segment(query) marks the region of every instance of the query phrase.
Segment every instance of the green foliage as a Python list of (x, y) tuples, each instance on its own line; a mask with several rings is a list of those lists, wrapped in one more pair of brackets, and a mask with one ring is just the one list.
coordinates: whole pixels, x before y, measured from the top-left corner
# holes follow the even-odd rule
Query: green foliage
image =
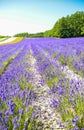
[(60, 108), (61, 116), (63, 121), (66, 122), (68, 121), (69, 123), (68, 122), (68, 127), (69, 129), (73, 128), (73, 125), (71, 121), (74, 117), (74, 112), (72, 108), (70, 107), (72, 106), (71, 102), (69, 102), (67, 97), (66, 96), (62, 98), (61, 103), (62, 101)]
[(5, 66), (8, 64), (8, 60), (7, 62), (6, 62), (1, 63)]
[[(73, 119), (78, 116), (80, 118), (76, 121), (76, 125), (79, 129), (80, 130), (82, 129), (80, 128), (84, 128), (84, 98), (80, 95), (77, 96), (77, 98), (76, 96), (74, 100), (70, 101), (68, 99), (70, 98), (66, 97), (66, 96), (61, 99), (61, 101), (60, 110), (62, 119), (65, 123), (66, 121), (70, 122), (68, 123), (68, 127), (69, 129), (73, 128), (73, 126), (72, 119)], [(74, 106), (72, 109), (73, 104)], [(75, 100), (75, 103), (74, 101)]]
[(24, 109), (24, 113), (21, 115), (20, 122), (19, 130), (22, 130), (24, 127), (24, 123), (27, 122), (26, 126), (25, 126), (27, 130), (32, 130), (33, 123), (31, 119), (31, 116), (33, 112), (33, 108), (31, 106), (30, 108), (27, 113)]
[(52, 80), (48, 80), (47, 83), (47, 84), (49, 87), (53, 87), (53, 84)]
[(35, 87), (31, 84), (27, 83), (24, 77), (23, 77), (21, 81), (20, 82), (20, 88), (23, 90), (27, 88), (30, 90), (31, 90)]
[(12, 61), (15, 57), (16, 56), (12, 56), (7, 60), (9, 61), (5, 62), (1, 63), (5, 66), (4, 67), (0, 69), (0, 75), (2, 75), (6, 70), (8, 66)]
[(62, 38), (69, 37), (77, 37), (84, 36), (84, 12), (79, 12), (79, 11), (75, 13), (70, 16), (69, 15), (65, 17), (60, 18), (55, 24), (53, 28), (51, 30), (44, 32), (44, 36), (47, 37), (58, 37)]
[(24, 128), (24, 124), (26, 116), (26, 113), (23, 113), (20, 119), (20, 125), (19, 129), (23, 129)]
[(5, 102), (2, 102), (1, 107), (2, 105), (2, 109), (7, 110), (8, 110), (8, 108)]
[(60, 18), (55, 24), (52, 29), (48, 30), (44, 32), (34, 33), (36, 34), (30, 34), (26, 32), (21, 33), (13, 35), (16, 37), (32, 37), (30, 38), (35, 37), (56, 37), (60, 38), (73, 37), (77, 37), (84, 36), (84, 13), (83, 11), (79, 12), (81, 11), (77, 11), (77, 12), (73, 14), (70, 16), (69, 15), (65, 17)]
[(41, 32), (33, 34), (30, 34), (26, 32), (21, 33), (17, 34), (16, 34), (13, 36), (18, 37), (24, 37), (28, 38), (37, 37), (43, 37), (44, 35), (45, 34)]
[(75, 111), (78, 116), (82, 115), (84, 112), (84, 98), (79, 95), (76, 99), (76, 104), (74, 105), (74, 109)]
[(6, 36), (0, 35), (0, 38), (9, 38), (11, 36)]
[(0, 38), (4, 38), (5, 36), (0, 35)]
[(31, 90), (35, 87), (31, 84), (27, 84), (27, 85), (29, 89), (30, 90)]
[(57, 54), (56, 52), (52, 54), (52, 58), (56, 58)]
[(22, 80), (20, 82), (20, 88), (23, 90), (27, 87), (25, 82)]
[(74, 67), (72, 64), (68, 64), (68, 66), (71, 70), (75, 72), (75, 68)]
[(54, 84), (57, 85), (59, 80), (60, 79), (56, 76), (47, 81), (47, 85), (50, 87), (54, 87)]
[(76, 100), (76, 104), (74, 105), (74, 109), (77, 115), (80, 117), (78, 121), (77, 122), (78, 129), (79, 128), (81, 128), (79, 129), (84, 128), (84, 97), (83, 97), (79, 95)]
[(7, 110), (8, 110), (8, 106), (7, 106), (5, 101), (1, 101), (1, 98), (0, 101), (0, 111), (2, 114), (2, 118), (4, 118), (4, 115)]
[(40, 33), (30, 34), (29, 33), (29, 37), (32, 37), (30, 38), (34, 37), (35, 38), (40, 37), (44, 37), (44, 33), (42, 32), (38, 32)]
[(84, 25), (81, 29), (81, 35), (84, 36)]
[(29, 37), (29, 34), (26, 32), (22, 32), (24, 33), (19, 33), (14, 35), (14, 37)]
[(70, 55), (67, 60), (67, 63), (70, 64), (72, 63), (73, 59)]
[(28, 126), (28, 130), (32, 130), (32, 127), (33, 123), (31, 121)]
[(13, 115), (10, 115), (8, 118), (8, 123), (7, 121), (8, 129), (8, 130), (12, 130), (13, 129), (13, 125), (12, 121), (13, 119)]
[(82, 77), (84, 72), (84, 70), (78, 70), (77, 73), (79, 75)]
[(9, 61), (3, 62), (4, 67), (7, 67), (12, 61), (15, 57), (13, 54), (8, 60)]
[(59, 61), (63, 64), (67, 64), (67, 62), (64, 56), (60, 56)]
[(48, 30), (44, 32), (44, 37), (52, 37), (52, 30)]
[(16, 111), (15, 112), (16, 114), (18, 110), (24, 108), (25, 106), (23, 104), (22, 100), (17, 96), (18, 97), (13, 97), (12, 99), (15, 104), (17, 109), (15, 109)]
[[(15, 115), (18, 116), (18, 120), (17, 120), (20, 124), (20, 126), (16, 128), (18, 129), (16, 130), (21, 130), (25, 128), (28, 130), (32, 130), (33, 124), (34, 123), (32, 119), (32, 116), (31, 116), (33, 112), (33, 108), (30, 106), (29, 105), (29, 109), (30, 110), (26, 111), (26, 106), (24, 105), (22, 100), (17, 96), (18, 97), (13, 97), (13, 99), (12, 99), (15, 104), (14, 114), (12, 118), (11, 114), (9, 117), (8, 123), (9, 122), (8, 124), (9, 128), (9, 130), (11, 130), (11, 126), (13, 128), (12, 124), (12, 120)], [(23, 109), (23, 113), (22, 114), (20, 118), (19, 116), (19, 110), (22, 109)], [(24, 125), (25, 121), (27, 123), (25, 127)]]

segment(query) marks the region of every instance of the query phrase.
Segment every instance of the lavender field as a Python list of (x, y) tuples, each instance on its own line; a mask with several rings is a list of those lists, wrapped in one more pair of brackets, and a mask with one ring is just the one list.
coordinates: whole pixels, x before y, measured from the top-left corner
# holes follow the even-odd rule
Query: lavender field
[(84, 38), (64, 38), (60, 39), (52, 38), (26, 38), (21, 41), (14, 44), (9, 44), (0, 46), (0, 130), (84, 130)]

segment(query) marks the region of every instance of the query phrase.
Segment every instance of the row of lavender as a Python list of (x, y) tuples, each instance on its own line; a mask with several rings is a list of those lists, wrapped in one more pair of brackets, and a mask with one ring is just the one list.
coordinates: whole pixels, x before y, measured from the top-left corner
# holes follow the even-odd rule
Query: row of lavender
[[(1, 64), (4, 62), (8, 63), (10, 61), (8, 60), (12, 55), (14, 56), (12, 61), (6, 66), (6, 70), (1, 74), (0, 79), (0, 130), (13, 130), (11, 129), (17, 130), (21, 130), (26, 129), (30, 130), (31, 129), (33, 130), (34, 124), (32, 117), (33, 111), (32, 105), (31, 104), (33, 99), (34, 101), (35, 97), (33, 90), (32, 77), (32, 72), (29, 72), (28, 69), (30, 69), (29, 57), (30, 53), (30, 45), (26, 43), (28, 42), (26, 39), (21, 42), (13, 45), (8, 45), (0, 47), (1, 53), (0, 51), (1, 56), (0, 60), (2, 61)], [(1, 69), (5, 67), (3, 65)]]
[(69, 39), (49, 39), (45, 41), (44, 39), (40, 41), (43, 42), (41, 43), (45, 42), (45, 44), (40, 44), (40, 47), (44, 48), (42, 49), (46, 51), (46, 53), (49, 53), (51, 57), (55, 60), (57, 60), (61, 63), (63, 64), (61, 65), (66, 65), (72, 70), (76, 73), (80, 75), (82, 77), (84, 77), (84, 64), (83, 66), (84, 62), (84, 38), (69, 38), (71, 39), (67, 38)]
[[(37, 64), (39, 67), (39, 71), (43, 78), (45, 83), (50, 87), (50, 91), (49, 95), (51, 92), (54, 96), (54, 98), (52, 100), (51, 106), (53, 105), (56, 109), (61, 115), (62, 119), (66, 125), (69, 127), (66, 129), (79, 130), (84, 129), (84, 87), (84, 78), (83, 80), (84, 74), (84, 38), (64, 39), (55, 39), (51, 38), (53, 39), (39, 39), (32, 41), (32, 47), (34, 54), (34, 55), (37, 60)], [(69, 75), (69, 77), (67, 78), (65, 74), (63, 72), (63, 67), (64, 67), (67, 66), (72, 70), (73, 74), (76, 73), (82, 77), (81, 80), (81, 81), (76, 77), (73, 81), (73, 75)], [(62, 69), (61, 68), (60, 70), (61, 66), (63, 66)], [(70, 77), (72, 77), (72, 78), (68, 78)]]
[(21, 45), (21, 48), (19, 44), (11, 44), (13, 45), (9, 45), (1, 46), (0, 49), (0, 76), (4, 71), (4, 70), (8, 64), (10, 64), (11, 61), (16, 57), (23, 47), (23, 45)]
[(32, 78), (33, 73), (32, 73), (31, 69), (31, 65), (29, 59), (30, 54), (31, 56), (31, 48), (33, 52), (33, 57), (36, 58), (39, 73), (42, 75), (42, 81), (50, 87), (50, 89), (49, 94), (50, 94), (54, 95), (50, 105), (52, 106), (60, 113), (63, 120), (67, 125), (70, 130), (74, 128), (75, 129), (80, 129), (84, 128), (84, 102), (83, 95), (84, 83), (83, 83), (78, 80), (79, 81), (74, 81), (67, 78), (60, 67), (63, 66), (63, 67), (67, 66), (76, 73), (80, 75), (83, 79), (84, 67), (83, 63), (84, 61), (84, 38), (70, 39), (65, 39), (43, 38), (45, 39), (39, 38), (41, 39), (25, 39), (21, 42), (16, 44), (10, 45), (1, 46), (0, 49), (0, 72), (1, 70), (0, 77), (0, 129), (10, 130), (13, 129), (20, 130), (22, 129), (35, 130), (34, 123), (35, 123), (32, 118), (33, 113), (32, 102), (34, 99), (35, 101), (35, 95), (33, 90), (34, 84)]

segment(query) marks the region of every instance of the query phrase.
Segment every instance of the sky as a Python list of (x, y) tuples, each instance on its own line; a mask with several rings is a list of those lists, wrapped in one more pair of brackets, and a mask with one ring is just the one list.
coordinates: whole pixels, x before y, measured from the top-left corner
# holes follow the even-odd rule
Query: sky
[(0, 0), (0, 35), (9, 35), (11, 36), (17, 33), (26, 32), (30, 33), (43, 32), (52, 28), (58, 19), (64, 16), (70, 15), (76, 12), (77, 11), (84, 11), (84, 0)]

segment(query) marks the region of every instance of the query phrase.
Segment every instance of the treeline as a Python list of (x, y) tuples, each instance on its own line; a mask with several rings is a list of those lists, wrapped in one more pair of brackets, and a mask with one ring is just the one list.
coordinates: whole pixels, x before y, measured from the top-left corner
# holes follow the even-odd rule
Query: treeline
[(39, 37), (44, 37), (44, 33), (40, 32), (41, 33), (30, 34), (26, 32), (22, 33), (16, 34), (13, 36), (18, 37), (30, 37), (28, 38), (36, 37), (34, 38)]
[(14, 36), (19, 37), (19, 36), (26, 37), (54, 37), (63, 38), (76, 37), (80, 37), (84, 36), (84, 13), (83, 11), (81, 12), (79, 11), (69, 16), (68, 14), (66, 17), (64, 17), (60, 18), (55, 24), (51, 30), (48, 30), (43, 33), (44, 32), (36, 33), (37, 34), (22, 33), (14, 35)]
[(44, 36), (47, 37), (58, 37), (62, 38), (69, 37), (79, 37), (84, 36), (84, 12), (77, 12), (73, 14), (69, 16), (69, 15), (65, 17), (60, 18), (55, 24), (53, 28), (50, 30), (44, 32)]
[(6, 36), (0, 35), (0, 38), (9, 38), (11, 36)]

